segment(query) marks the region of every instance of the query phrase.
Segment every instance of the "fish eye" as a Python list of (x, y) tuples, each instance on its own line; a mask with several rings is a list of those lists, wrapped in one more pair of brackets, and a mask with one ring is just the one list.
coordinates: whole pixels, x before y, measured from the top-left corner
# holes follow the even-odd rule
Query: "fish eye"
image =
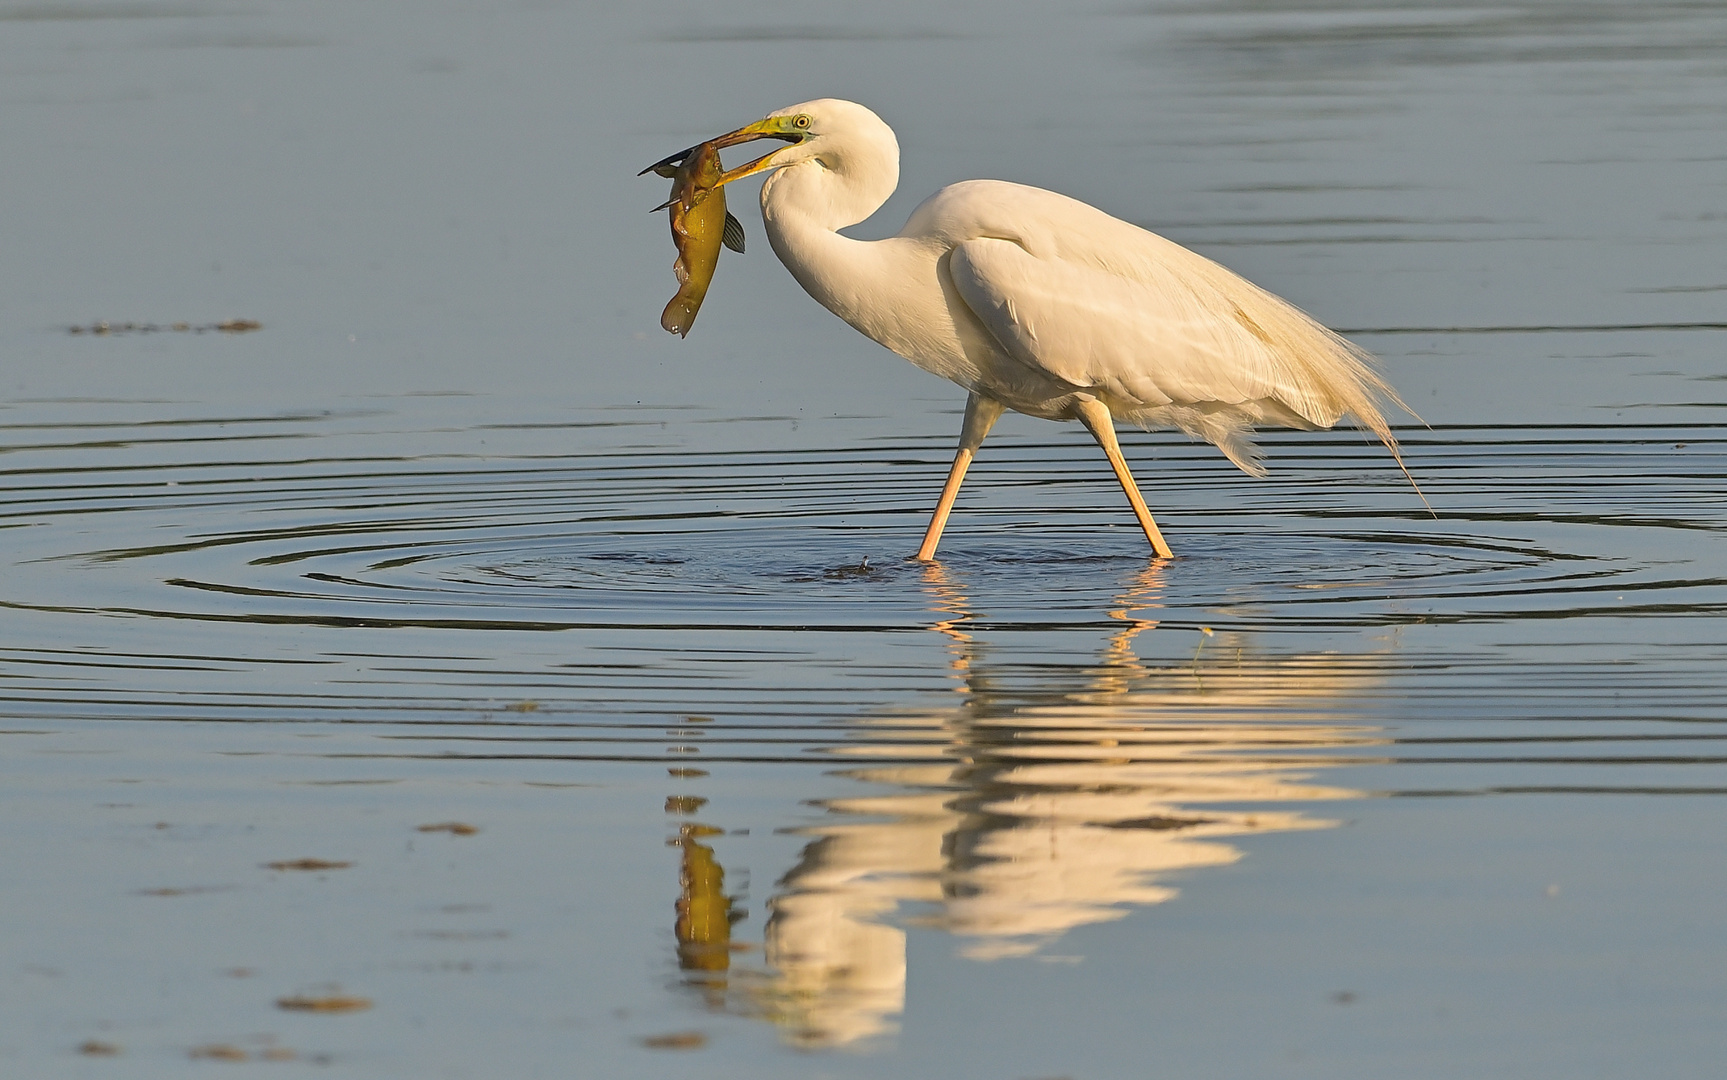
[(808, 129), (811, 124), (811, 117), (807, 114), (799, 114), (794, 118), (793, 123), (794, 127), (801, 129)]

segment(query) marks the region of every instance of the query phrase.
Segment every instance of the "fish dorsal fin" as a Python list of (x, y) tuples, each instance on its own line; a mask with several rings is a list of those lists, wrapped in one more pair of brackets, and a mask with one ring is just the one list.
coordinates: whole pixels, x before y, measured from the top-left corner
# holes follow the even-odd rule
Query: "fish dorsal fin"
[(745, 252), (745, 235), (742, 225), (735, 216), (728, 211), (726, 215), (723, 229), (722, 238), (724, 245), (732, 250), (741, 254)]

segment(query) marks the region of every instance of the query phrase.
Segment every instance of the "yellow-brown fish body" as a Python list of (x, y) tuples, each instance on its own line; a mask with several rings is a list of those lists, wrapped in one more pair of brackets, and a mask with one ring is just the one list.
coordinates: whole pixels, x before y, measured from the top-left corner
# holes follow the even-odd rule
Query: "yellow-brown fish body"
[(742, 228), (726, 210), (724, 193), (719, 184), (722, 170), (717, 148), (709, 142), (690, 149), (679, 165), (662, 164), (653, 170), (674, 179), (671, 199), (660, 208), (669, 209), (672, 234), (679, 253), (673, 266), (681, 287), (663, 311), (661, 323), (666, 331), (687, 335), (713, 278), (722, 244), (743, 251)]

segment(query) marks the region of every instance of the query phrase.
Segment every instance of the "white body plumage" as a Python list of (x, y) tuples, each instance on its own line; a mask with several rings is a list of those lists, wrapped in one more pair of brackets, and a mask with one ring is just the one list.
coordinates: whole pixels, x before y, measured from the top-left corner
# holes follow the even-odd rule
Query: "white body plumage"
[(825, 99), (792, 106), (718, 140), (721, 146), (766, 137), (795, 143), (726, 174), (724, 182), (771, 168), (760, 198), (766, 232), (777, 255), (809, 294), (855, 328), (921, 368), (965, 387), (971, 394), (960, 452), (920, 557), (930, 558), (966, 463), (1003, 407), (1046, 419), (1080, 419), (1098, 436), (1158, 553), (1168, 555), (1120, 457), (1109, 420), (1179, 429), (1215, 444), (1245, 472), (1263, 474), (1251, 435), (1256, 425), (1327, 429), (1347, 414), (1399, 454), (1376, 398), (1402, 404), (1360, 350), (1286, 302), (1192, 251), (1064, 195), (1006, 182), (976, 179), (943, 188), (917, 208), (897, 237), (859, 241), (837, 231), (869, 218), (898, 186), (899, 149), (892, 130), (869, 109), (851, 102)]

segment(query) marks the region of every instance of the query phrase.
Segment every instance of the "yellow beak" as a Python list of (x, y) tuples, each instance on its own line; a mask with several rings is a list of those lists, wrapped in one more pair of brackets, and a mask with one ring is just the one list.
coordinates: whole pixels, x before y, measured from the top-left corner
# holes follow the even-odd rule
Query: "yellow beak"
[[(710, 140), (716, 149), (761, 139), (777, 139), (794, 144), (802, 142), (807, 136), (807, 131), (796, 127), (794, 117), (782, 116), (767, 118)], [(776, 150), (736, 168), (723, 172), (716, 186), (720, 186), (771, 167), (771, 159), (777, 154)], [(667, 157), (644, 169), (638, 176), (653, 171), (670, 176), (678, 163), (695, 151), (696, 147), (690, 147)]]
[[(766, 138), (778, 139), (793, 144), (801, 143), (807, 136), (807, 132), (794, 126), (795, 117), (781, 117), (767, 118), (714, 139), (715, 147), (723, 147)], [(779, 151), (775, 150), (733, 169), (724, 171), (718, 183), (723, 185), (771, 167), (772, 160)]]

